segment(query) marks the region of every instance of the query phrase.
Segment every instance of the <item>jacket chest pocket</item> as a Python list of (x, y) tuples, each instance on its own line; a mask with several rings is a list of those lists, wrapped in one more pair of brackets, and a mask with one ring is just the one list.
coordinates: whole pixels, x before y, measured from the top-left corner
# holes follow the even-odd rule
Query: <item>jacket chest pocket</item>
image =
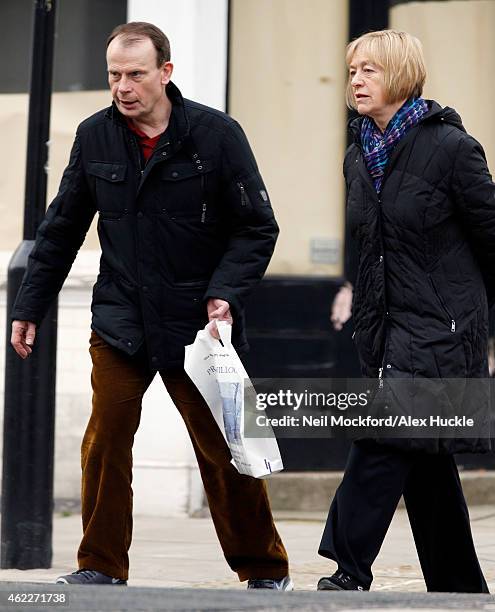
[(119, 163), (92, 161), (88, 163), (87, 173), (94, 179), (94, 190), (97, 208), (100, 213), (101, 218), (112, 219), (117, 219), (127, 212), (126, 207), (126, 203), (129, 187), (126, 183), (127, 165)]
[(214, 203), (216, 199), (214, 195), (216, 188), (214, 168), (212, 162), (208, 160), (201, 160), (200, 164), (189, 162), (166, 164), (160, 172), (161, 186), (158, 205), (161, 212), (169, 214), (172, 219), (185, 217), (189, 219), (204, 223), (210, 221), (216, 216)]

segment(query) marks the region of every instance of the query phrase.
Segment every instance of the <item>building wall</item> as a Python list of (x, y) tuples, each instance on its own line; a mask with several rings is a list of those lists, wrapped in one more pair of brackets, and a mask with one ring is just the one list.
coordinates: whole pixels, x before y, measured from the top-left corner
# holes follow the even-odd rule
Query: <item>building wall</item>
[(346, 110), (343, 94), (346, 74), (343, 53), (347, 40), (347, 0), (314, 0), (304, 3), (297, 0), (232, 0), (229, 90), (229, 113), (238, 119), (248, 135), (270, 194), (282, 231), (268, 272), (287, 275), (340, 275), (342, 267), (344, 188), (341, 169), (346, 137)]
[[(26, 165), (28, 94), (0, 94), (0, 133), (4, 142), (9, 145), (0, 147), (0, 165), (9, 170), (0, 174), (0, 217), (2, 221), (0, 229), (0, 251), (14, 251), (22, 237), (24, 201), (24, 188)], [(65, 168), (77, 125), (86, 117), (109, 105), (111, 98), (106, 91), (86, 91), (84, 92), (58, 92), (53, 94), (48, 167), (48, 203), (55, 197), (63, 170)], [(97, 250), (99, 246), (94, 223), (85, 241), (84, 250)]]
[(452, 0), (444, 1), (405, 2), (394, 6), (390, 12), (390, 27), (406, 30), (420, 39), (423, 45), (428, 73), (424, 94), (428, 98), (436, 99), (441, 105), (455, 108), (461, 116), (465, 127), (484, 147), (490, 169), (495, 173), (495, 115), (493, 111), (495, 88), (493, 77), (495, 73), (495, 2), (491, 0)]

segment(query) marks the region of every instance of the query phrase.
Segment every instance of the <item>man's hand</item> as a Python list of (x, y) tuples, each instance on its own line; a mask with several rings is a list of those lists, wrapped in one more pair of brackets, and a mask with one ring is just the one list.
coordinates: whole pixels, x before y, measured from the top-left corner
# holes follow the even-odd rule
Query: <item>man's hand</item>
[(216, 321), (226, 321), (232, 326), (233, 320), (230, 310), (230, 305), (227, 301), (217, 298), (210, 298), (207, 303), (207, 312), (209, 321), (215, 321), (209, 327), (210, 333), (214, 338), (219, 339), (218, 328), (217, 330)]
[(340, 331), (343, 327), (343, 326), (351, 316), (351, 310), (353, 291), (352, 285), (349, 283), (345, 283), (338, 292), (335, 297), (332, 305), (331, 316), (330, 318), (335, 330)]
[(11, 343), (14, 349), (22, 359), (26, 359), (32, 352), (32, 347), (34, 343), (36, 334), (36, 324), (29, 321), (14, 320), (12, 324), (12, 328)]

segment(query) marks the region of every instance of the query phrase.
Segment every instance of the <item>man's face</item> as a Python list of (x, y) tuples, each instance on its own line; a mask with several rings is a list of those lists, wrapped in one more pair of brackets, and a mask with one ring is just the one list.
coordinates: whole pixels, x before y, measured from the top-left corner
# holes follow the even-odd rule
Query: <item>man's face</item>
[(384, 75), (383, 71), (380, 67), (373, 63), (364, 55), (358, 49), (352, 59), (349, 69), (349, 75), (358, 113), (367, 115), (371, 117), (381, 113), (387, 105), (386, 94), (384, 83)]
[(157, 54), (152, 42), (149, 38), (134, 43), (130, 46), (123, 46), (121, 37), (117, 37), (108, 45), (107, 54), (108, 78), (113, 100), (122, 114), (132, 119), (152, 119), (156, 110), (164, 100), (164, 87), (170, 80), (173, 67), (169, 61), (157, 68)]

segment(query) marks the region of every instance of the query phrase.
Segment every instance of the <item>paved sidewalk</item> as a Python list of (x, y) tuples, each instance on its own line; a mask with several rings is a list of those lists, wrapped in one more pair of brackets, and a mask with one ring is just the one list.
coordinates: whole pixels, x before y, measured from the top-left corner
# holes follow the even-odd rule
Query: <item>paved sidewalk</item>
[[(134, 522), (134, 538), (130, 553), (131, 565), (130, 586), (218, 589), (245, 589), (245, 584), (240, 584), (225, 563), (210, 518), (164, 518), (136, 516)], [(333, 572), (336, 565), (318, 556), (316, 552), (323, 528), (325, 517), (322, 513), (286, 513), (275, 514), (277, 525), (288, 550), (291, 562), (291, 573), (297, 590), (314, 590), (319, 577)], [(404, 592), (419, 593), (425, 590), (405, 510), (398, 510), (374, 568), (375, 579), (371, 590), (377, 592)], [(81, 515), (62, 516), (57, 514), (54, 518), (54, 544), (53, 567), (48, 570), (0, 570), (0, 585), (5, 582), (20, 583), (33, 582), (52, 583), (57, 576), (75, 569), (75, 556), (81, 533)], [(495, 506), (475, 506), (470, 509), (473, 531), (481, 564), (492, 593), (495, 592)]]

